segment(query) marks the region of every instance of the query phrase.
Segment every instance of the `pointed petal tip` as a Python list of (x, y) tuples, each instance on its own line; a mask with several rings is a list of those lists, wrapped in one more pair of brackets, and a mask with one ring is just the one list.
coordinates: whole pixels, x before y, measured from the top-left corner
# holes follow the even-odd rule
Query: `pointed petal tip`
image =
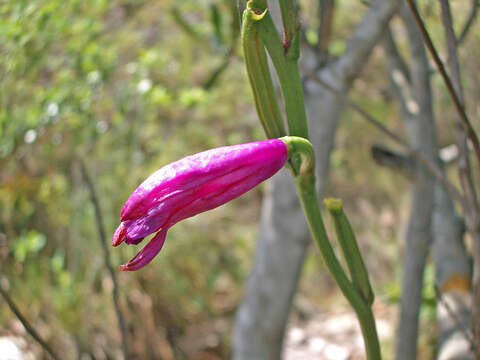
[(125, 240), (126, 236), (126, 228), (123, 222), (117, 227), (112, 237), (112, 246), (115, 247), (122, 243)]
[(118, 267), (120, 271), (131, 271), (133, 270), (128, 267), (128, 263), (126, 264), (121, 265)]
[(155, 256), (159, 253), (163, 246), (168, 228), (163, 228), (153, 237), (145, 247), (130, 260), (125, 264), (119, 266), (120, 271), (134, 271), (139, 269), (143, 267), (152, 261)]

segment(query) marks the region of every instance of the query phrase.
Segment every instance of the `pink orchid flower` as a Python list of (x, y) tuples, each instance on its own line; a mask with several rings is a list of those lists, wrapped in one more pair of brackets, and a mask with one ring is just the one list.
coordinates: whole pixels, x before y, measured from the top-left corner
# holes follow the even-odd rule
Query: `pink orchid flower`
[(164, 243), (168, 229), (179, 221), (217, 207), (243, 194), (275, 174), (287, 161), (287, 145), (280, 139), (271, 139), (261, 141), (231, 146), (220, 147), (189, 156), (167, 165), (158, 170), (141, 183), (128, 199), (121, 212), (121, 221), (112, 238), (112, 245), (116, 246), (124, 241), (128, 244), (138, 244), (148, 235), (156, 233), (144, 248), (126, 264), (120, 266), (120, 270), (129, 271), (136, 270), (148, 264), (160, 251)]

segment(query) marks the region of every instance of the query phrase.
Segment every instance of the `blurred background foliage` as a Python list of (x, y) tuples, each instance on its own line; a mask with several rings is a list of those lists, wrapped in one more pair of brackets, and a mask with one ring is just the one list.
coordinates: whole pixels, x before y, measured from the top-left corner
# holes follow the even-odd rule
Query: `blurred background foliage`
[[(40, 332), (66, 358), (119, 358), (120, 336), (111, 299), (112, 283), (105, 267), (95, 223), (95, 212), (78, 163), (83, 160), (96, 186), (107, 235), (115, 230), (123, 203), (139, 182), (159, 167), (182, 156), (221, 145), (245, 142), (263, 138), (263, 132), (257, 121), (238, 40), (239, 20), (234, 0), (175, 0), (9, 0), (0, 2), (0, 267), (4, 276), (2, 283)], [(140, 358), (189, 358), (206, 349), (220, 358), (228, 357), (231, 320), (242, 293), (242, 287), (252, 263), (262, 193), (268, 183), (219, 209), (184, 221), (170, 230), (165, 248), (152, 264), (137, 273), (118, 273), (122, 307), (125, 311), (132, 351)], [(370, 158), (369, 146), (383, 137), (352, 112), (346, 111), (333, 156), (328, 194), (343, 198), (369, 266), (379, 300), (397, 302), (402, 229), (406, 219), (408, 180), (376, 166)], [(402, 133), (402, 124), (388, 89), (381, 51), (376, 51), (352, 96), (388, 125)], [(305, 302), (325, 311), (346, 305), (326, 272), (315, 248), (307, 260), (295, 311), (299, 316), (305, 313)], [(347, 35), (366, 8), (360, 1), (347, 0), (339, 2), (331, 53), (341, 53)], [(471, 31), (463, 56), (466, 92), (479, 99), (478, 66), (480, 32)], [(314, 0), (304, 0), (302, 16), (308, 42), (315, 42)], [(440, 34), (438, 5), (426, 0), (421, 2), (433, 34)], [(0, 332), (18, 333), (18, 324), (3, 303), (0, 307)], [(122, 247), (110, 252), (115, 266), (127, 261), (138, 249)], [(439, 117), (440, 144), (450, 144), (453, 130)], [(442, 90), (435, 88), (438, 110), (451, 115), (452, 111)], [(480, 109), (473, 107), (473, 117), (477, 117)], [(460, 11), (467, 10), (453, 1)], [(434, 314), (425, 319), (433, 322)]]

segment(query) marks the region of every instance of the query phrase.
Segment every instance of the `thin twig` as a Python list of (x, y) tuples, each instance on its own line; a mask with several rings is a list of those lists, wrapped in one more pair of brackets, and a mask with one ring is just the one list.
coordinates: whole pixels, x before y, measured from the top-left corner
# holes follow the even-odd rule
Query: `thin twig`
[(473, 353), (476, 354), (476, 347), (471, 330), (469, 329), (459, 317), (455, 310), (451, 308), (450, 304), (443, 298), (443, 295), (435, 284), (435, 295), (438, 302), (444, 306), (449, 316), (453, 319), (457, 326), (457, 328), (460, 328), (463, 335), (470, 345)]
[(210, 74), (205, 82), (202, 87), (206, 90), (210, 90), (214, 85), (220, 77), (220, 76), (227, 68), (229, 64), (231, 59), (235, 54), (235, 50), (237, 43), (235, 42), (228, 50), (219, 66)]
[(103, 223), (103, 217), (102, 213), (94, 185), (90, 177), (83, 161), (79, 159), (80, 168), (84, 181), (88, 188), (90, 194), (90, 198), (95, 210), (96, 216), (97, 229), (99, 234), (99, 238), (104, 256), (104, 260), (113, 284), (112, 296), (114, 304), (115, 311), (120, 329), (122, 338), (122, 349), (125, 360), (129, 359), (129, 355), (127, 331), (125, 320), (120, 306), (119, 295), (119, 287), (116, 275), (111, 260), (109, 250), (107, 244), (107, 239)]
[(413, 0), (406, 0), (407, 3), (418, 26), (427, 47), (443, 79), (449, 93), (453, 101), (458, 114), (467, 136), (472, 143), (477, 160), (480, 166), (480, 144), (476, 133), (474, 130), (466, 113), (463, 105), (443, 64), (419, 13), (416, 5)]
[(446, 177), (438, 166), (420, 152), (410, 147), (406, 141), (385, 126), (379, 121), (355, 102), (351, 100), (341, 92), (336, 89), (332, 86), (321, 79), (315, 74), (308, 70), (303, 66), (300, 65), (300, 68), (305, 75), (332, 93), (341, 98), (343, 102), (349, 106), (378, 129), (388, 136), (398, 144), (402, 146), (407, 152), (413, 156), (429, 169), (434, 176), (443, 184), (444, 184), (451, 194), (460, 204), (464, 205), (464, 199), (462, 195), (458, 190)]
[(480, 1), (480, 0), (472, 0), (472, 3), (470, 13), (468, 18), (459, 36), (457, 42), (459, 46), (466, 38), (476, 18)]
[(42, 338), (39, 334), (30, 323), (23, 315), (17, 306), (14, 302), (10, 297), (7, 292), (0, 283), (0, 294), (4, 299), (8, 305), (10, 309), (15, 315), (22, 324), (26, 330), (39, 345), (49, 354), (52, 359), (56, 360), (60, 360), (60, 359), (53, 350)]

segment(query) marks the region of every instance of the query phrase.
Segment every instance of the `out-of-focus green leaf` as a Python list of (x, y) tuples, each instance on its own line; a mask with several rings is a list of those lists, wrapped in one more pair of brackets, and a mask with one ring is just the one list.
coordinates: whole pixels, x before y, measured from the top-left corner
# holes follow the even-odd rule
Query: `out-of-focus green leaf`
[(46, 244), (47, 239), (45, 235), (34, 230), (29, 231), (24, 233), (14, 241), (13, 246), (13, 251), (15, 259), (22, 264), (24, 262), (29, 254), (34, 254), (40, 251)]

